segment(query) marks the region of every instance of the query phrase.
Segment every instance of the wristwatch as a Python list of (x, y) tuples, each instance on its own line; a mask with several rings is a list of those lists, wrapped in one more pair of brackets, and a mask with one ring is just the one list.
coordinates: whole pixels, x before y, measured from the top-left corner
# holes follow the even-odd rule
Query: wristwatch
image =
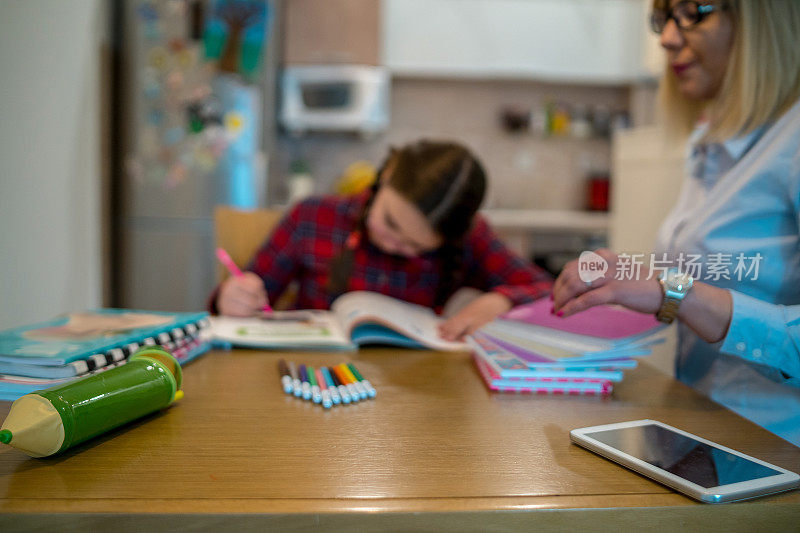
[(672, 323), (677, 316), (680, 305), (683, 300), (693, 286), (693, 278), (687, 274), (681, 272), (676, 268), (669, 268), (660, 274), (658, 278), (663, 294), (663, 298), (661, 306), (656, 314), (656, 318), (660, 321), (668, 324)]

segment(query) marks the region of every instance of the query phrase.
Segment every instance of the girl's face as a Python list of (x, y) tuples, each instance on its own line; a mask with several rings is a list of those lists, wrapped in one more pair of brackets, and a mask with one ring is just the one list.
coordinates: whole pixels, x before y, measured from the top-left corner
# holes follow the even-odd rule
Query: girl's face
[(437, 248), (442, 244), (442, 239), (433, 229), (420, 210), (389, 185), (382, 185), (377, 192), (367, 217), (366, 224), (371, 242), (386, 253), (408, 257), (414, 257)]
[[(684, 97), (698, 101), (709, 100), (716, 96), (722, 84), (730, 56), (734, 33), (733, 23), (729, 15), (720, 9), (709, 14), (694, 26), (680, 30), (674, 20), (668, 20), (660, 38), (660, 44), (666, 50), (667, 60), (676, 77), (679, 90)], [(668, 3), (670, 9), (680, 2), (673, 0)], [(702, 4), (711, 2), (697, 2)]]

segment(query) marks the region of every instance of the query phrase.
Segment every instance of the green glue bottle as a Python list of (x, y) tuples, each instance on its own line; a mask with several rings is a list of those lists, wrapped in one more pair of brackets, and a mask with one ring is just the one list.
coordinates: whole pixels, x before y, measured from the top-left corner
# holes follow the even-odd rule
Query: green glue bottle
[(0, 430), (0, 442), (10, 445), (34, 457), (45, 457), (58, 453), (119, 426), (166, 407), (183, 397), (181, 386), (182, 376), (180, 365), (170, 353), (159, 347), (143, 347), (130, 357), (125, 365), (62, 385), (28, 394), (16, 400)]

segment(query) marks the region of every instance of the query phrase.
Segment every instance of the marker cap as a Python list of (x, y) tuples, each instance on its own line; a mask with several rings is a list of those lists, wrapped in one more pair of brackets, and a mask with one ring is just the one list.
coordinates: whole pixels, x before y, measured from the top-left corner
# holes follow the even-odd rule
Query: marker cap
[(65, 441), (65, 430), (60, 413), (47, 399), (37, 394), (28, 394), (17, 399), (13, 404), (0, 432), (8, 436), (8, 441), (3, 439), (4, 443), (11, 445), (33, 457), (44, 457), (55, 453), (60, 450)]

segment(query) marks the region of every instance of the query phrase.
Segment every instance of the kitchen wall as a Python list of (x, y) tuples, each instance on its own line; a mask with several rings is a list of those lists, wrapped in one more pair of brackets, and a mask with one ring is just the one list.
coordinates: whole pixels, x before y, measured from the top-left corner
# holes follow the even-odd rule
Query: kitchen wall
[(548, 138), (529, 132), (509, 134), (501, 129), (499, 116), (502, 108), (509, 105), (540, 110), (547, 101), (557, 101), (594, 106), (601, 105), (613, 110), (628, 110), (631, 90), (626, 86), (556, 84), (517, 80), (448, 79), (397, 77), (392, 82), (391, 125), (387, 132), (369, 141), (349, 134), (311, 134), (298, 138), (281, 135), (270, 166), (270, 203), (279, 203), (287, 197), (286, 181), (291, 161), (296, 158), (304, 158), (310, 163), (317, 193), (329, 191), (343, 170), (355, 160), (364, 159), (378, 165), (390, 145), (398, 145), (424, 137), (459, 140), (472, 148), (484, 163), (490, 178), (490, 188), (485, 207), (560, 209), (582, 209), (585, 197), (584, 179), (588, 169), (609, 170), (612, 146), (609, 139)]
[(0, 170), (0, 282), (1, 286), (0, 329), (38, 320), (43, 320), (70, 310), (100, 306), (102, 302), (101, 153), (100, 110), (101, 44), (106, 31), (106, 3), (96, 0), (65, 2), (57, 0), (0, 1)]

